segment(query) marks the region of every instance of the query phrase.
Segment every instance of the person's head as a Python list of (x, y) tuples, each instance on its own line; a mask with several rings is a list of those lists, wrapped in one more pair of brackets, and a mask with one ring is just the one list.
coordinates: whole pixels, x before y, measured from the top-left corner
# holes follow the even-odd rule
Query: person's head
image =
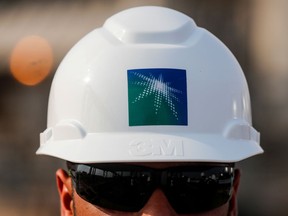
[(252, 127), (249, 92), (243, 72), (237, 61), (227, 47), (208, 31), (197, 26), (191, 18), (179, 12), (167, 8), (157, 7), (140, 7), (126, 10), (109, 18), (102, 27), (94, 30), (78, 42), (68, 53), (57, 70), (51, 87), (48, 111), (48, 127), (41, 135), (41, 145), (36, 153), (57, 157), (67, 161), (67, 170), (57, 170), (57, 183), (60, 196), (62, 215), (185, 215), (237, 215), (236, 199), (240, 176), (239, 170), (235, 169), (235, 163), (239, 161), (263, 152), (259, 144), (259, 133)]

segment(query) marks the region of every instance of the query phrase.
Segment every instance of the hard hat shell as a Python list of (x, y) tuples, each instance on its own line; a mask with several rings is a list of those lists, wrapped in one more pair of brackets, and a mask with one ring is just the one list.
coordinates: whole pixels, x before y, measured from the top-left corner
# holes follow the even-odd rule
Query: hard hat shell
[(50, 93), (48, 111), (48, 127), (41, 135), (41, 143), (37, 153), (56, 157), (69, 161), (81, 163), (114, 162), (141, 162), (180, 161), (203, 162), (235, 162), (263, 152), (259, 144), (259, 134), (251, 125), (250, 99), (247, 83), (241, 68), (233, 55), (224, 44), (208, 31), (197, 26), (191, 18), (179, 12), (163, 7), (146, 6), (125, 10), (109, 18), (102, 27), (94, 30), (79, 41), (68, 53), (60, 65), (54, 77)]

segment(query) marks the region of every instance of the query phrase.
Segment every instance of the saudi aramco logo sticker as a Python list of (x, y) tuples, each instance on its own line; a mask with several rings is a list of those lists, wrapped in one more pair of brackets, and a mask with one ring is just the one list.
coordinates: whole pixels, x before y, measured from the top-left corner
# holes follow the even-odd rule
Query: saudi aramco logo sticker
[(163, 69), (135, 69), (127, 71), (128, 79), (128, 92), (129, 114), (129, 126), (154, 125), (187, 125), (187, 97), (186, 74), (186, 70), (178, 69)]

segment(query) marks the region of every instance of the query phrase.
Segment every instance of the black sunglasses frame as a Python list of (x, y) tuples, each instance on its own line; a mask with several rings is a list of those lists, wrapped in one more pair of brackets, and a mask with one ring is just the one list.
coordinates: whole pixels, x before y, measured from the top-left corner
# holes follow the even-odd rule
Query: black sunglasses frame
[(234, 178), (234, 163), (197, 163), (189, 165), (174, 166), (163, 169), (157, 169), (144, 166), (140, 166), (132, 164), (120, 163), (79, 164), (67, 162), (69, 174), (73, 180), (73, 185), (78, 195), (85, 200), (90, 203), (103, 208), (127, 212), (137, 212), (141, 210), (147, 202), (155, 190), (159, 188), (163, 191), (171, 205), (177, 213), (181, 214), (205, 212), (221, 206), (230, 200), (232, 193)]

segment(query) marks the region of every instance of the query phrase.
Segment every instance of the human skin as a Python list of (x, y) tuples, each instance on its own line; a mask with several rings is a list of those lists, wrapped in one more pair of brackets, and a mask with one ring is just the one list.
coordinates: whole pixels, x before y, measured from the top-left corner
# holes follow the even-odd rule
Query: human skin
[[(160, 189), (156, 189), (144, 207), (139, 212), (131, 213), (115, 211), (107, 209), (104, 209), (89, 203), (81, 198), (75, 191), (72, 185), (72, 181), (67, 172), (60, 168), (56, 173), (57, 184), (60, 200), (61, 216), (164, 216), (176, 216), (178, 215), (171, 206), (163, 193)], [(236, 169), (233, 187), (232, 196), (230, 200), (225, 204), (217, 208), (210, 211), (197, 214), (180, 214), (183, 216), (237, 216), (237, 195), (240, 179), (240, 171)], [(180, 165), (173, 163), (174, 164), (162, 163), (151, 163), (147, 164), (139, 164), (155, 168), (162, 168)]]

